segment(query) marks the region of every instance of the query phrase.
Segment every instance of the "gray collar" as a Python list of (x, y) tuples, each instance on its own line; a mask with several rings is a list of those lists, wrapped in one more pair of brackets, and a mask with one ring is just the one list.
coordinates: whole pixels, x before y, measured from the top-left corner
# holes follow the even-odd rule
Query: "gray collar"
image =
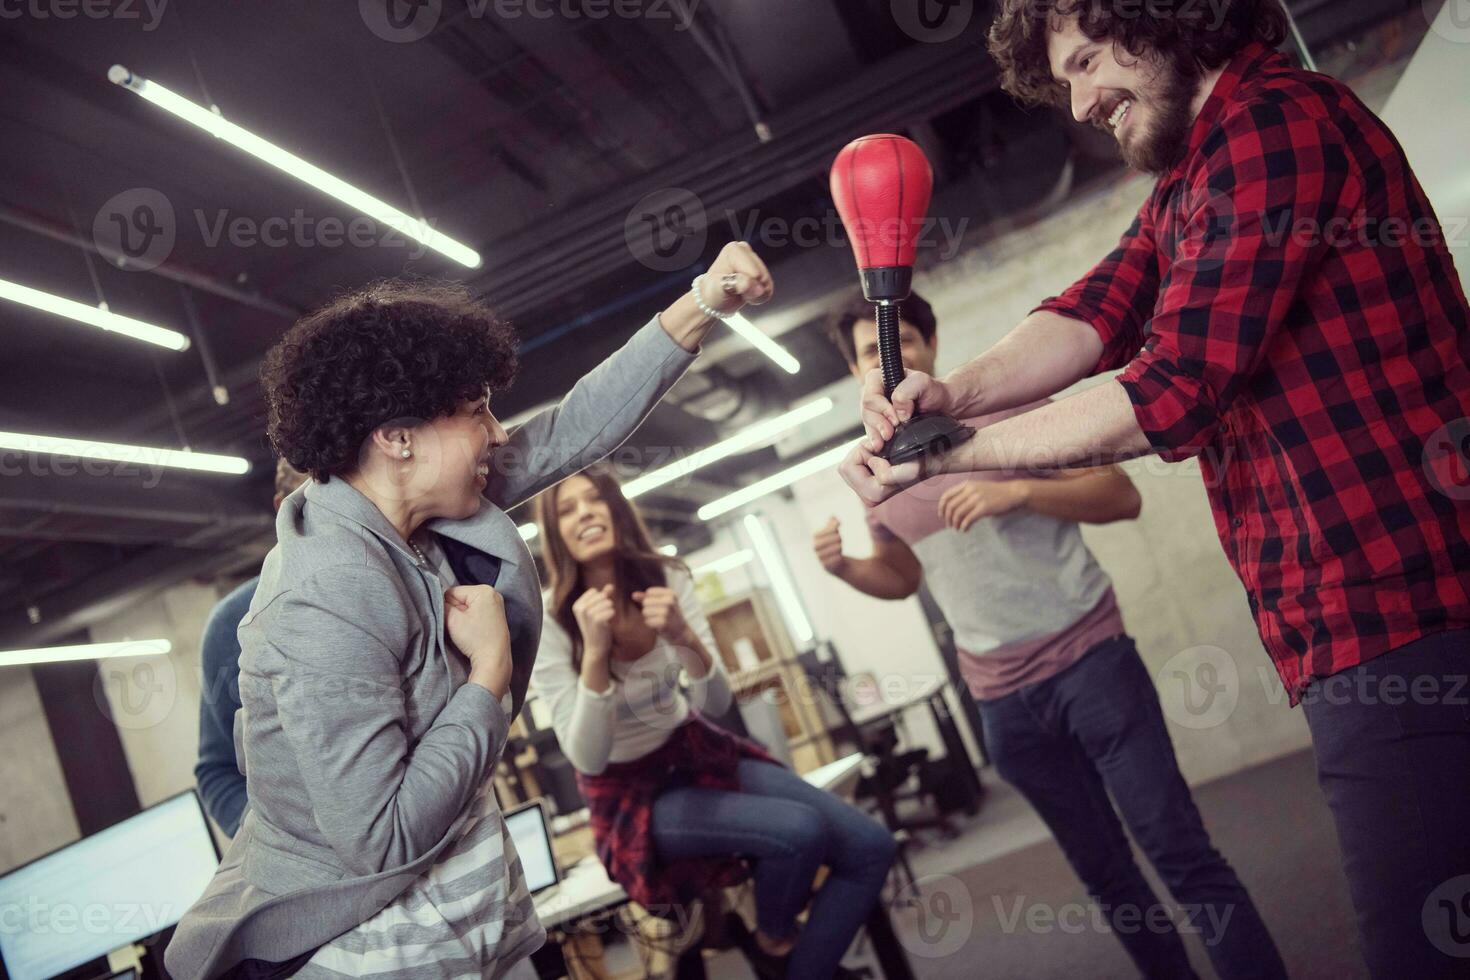
[[(470, 518), (459, 520), (435, 518), (422, 525), (425, 529), (460, 542), (511, 565), (520, 565), (530, 560), (530, 555), (513, 521), (499, 508), (482, 498), (478, 512)], [(309, 479), (304, 486), (304, 499), (369, 531), (402, 554), (409, 562), (416, 562), (416, 557), (396, 530), (377, 507), (343, 478), (336, 477), (325, 483)]]

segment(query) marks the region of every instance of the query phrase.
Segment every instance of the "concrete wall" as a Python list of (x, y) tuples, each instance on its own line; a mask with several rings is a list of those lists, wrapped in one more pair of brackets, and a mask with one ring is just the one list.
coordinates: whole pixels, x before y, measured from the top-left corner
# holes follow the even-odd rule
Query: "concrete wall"
[[(1442, 223), (1462, 284), (1470, 290), (1470, 178), (1464, 164), (1465, 147), (1470, 144), (1470, 9), (1460, 0), (1449, 0), (1442, 5), (1427, 34), (1382, 110), (1382, 118), (1394, 130)], [(1426, 0), (1425, 11), (1432, 10), (1432, 0)]]
[(30, 669), (25, 667), (0, 668), (0, 743), (7, 747), (0, 757), (0, 870), (15, 867), (78, 838), (80, 831), (69, 800), (63, 773)]

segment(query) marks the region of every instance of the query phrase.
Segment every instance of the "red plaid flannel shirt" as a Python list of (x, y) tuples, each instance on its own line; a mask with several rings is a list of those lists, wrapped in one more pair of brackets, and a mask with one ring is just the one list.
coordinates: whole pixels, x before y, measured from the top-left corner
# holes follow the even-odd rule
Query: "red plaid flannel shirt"
[(1071, 289), (1038, 307), (1093, 324), (1105, 344), (1097, 372), (1116, 369), (1150, 445), (1167, 461), (1199, 456), (1221, 542), (1245, 586), (1261, 636), (1294, 705), (1310, 680), (1350, 668), (1428, 633), (1470, 626), (1470, 488), (1465, 461), (1470, 433), (1470, 311), (1436, 216), (1392, 133), (1347, 88), (1332, 79), (1298, 70), (1279, 54), (1254, 44), (1231, 60), (1193, 126), (1186, 156), (1158, 184), (1115, 251)]
[(665, 790), (680, 783), (731, 792), (739, 790), (738, 761), (744, 757), (779, 765), (764, 749), (752, 741), (715, 726), (694, 710), (662, 746), (639, 758), (609, 765), (598, 775), (576, 774), (578, 787), (586, 801), (597, 853), (611, 880), (622, 886), (630, 898), (655, 916), (674, 919), (688, 904), (717, 890), (744, 882), (750, 869), (739, 856), (663, 861), (658, 858), (652, 830), (654, 802)]

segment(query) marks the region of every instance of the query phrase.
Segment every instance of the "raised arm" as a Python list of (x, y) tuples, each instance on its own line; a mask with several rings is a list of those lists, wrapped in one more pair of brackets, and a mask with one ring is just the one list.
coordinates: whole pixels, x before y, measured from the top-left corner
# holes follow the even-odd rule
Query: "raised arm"
[[(1230, 147), (1253, 141), (1260, 126), (1247, 112), (1221, 123), (1229, 135), (1191, 177), (1180, 205), (1182, 228), (1167, 277), (1161, 282), (1144, 347), (1116, 379), (989, 427), (941, 459), (893, 468), (871, 454), (885, 440), (881, 434), (858, 446), (842, 465), (843, 476), (868, 503), (876, 503), (909, 484), (936, 473), (1010, 468), (1083, 467), (1152, 452), (1174, 462), (1197, 454), (1214, 439), (1219, 421), (1277, 343), (1306, 282), (1331, 244), (1329, 235), (1301, 234), (1298, 228), (1350, 227), (1362, 197), (1340, 137), (1322, 128), (1295, 130), (1297, 141), (1273, 150), (1271, 168), (1242, 169), (1230, 158)], [(1111, 347), (1105, 335), (1102, 368), (1133, 344)], [(941, 393), (927, 396), (941, 405), (947, 396)]]
[(910, 548), (873, 517), (873, 511), (868, 512), (868, 524), (874, 552), (867, 558), (854, 558), (843, 554), (839, 523), (834, 516), (813, 536), (813, 547), (819, 561), (827, 572), (861, 592), (875, 598), (893, 600), (908, 598), (918, 591), (923, 579), (922, 566)]
[(1305, 285), (1331, 246), (1331, 236), (1301, 233), (1300, 228), (1348, 227), (1361, 205), (1361, 192), (1340, 137), (1322, 127), (1300, 129), (1293, 144), (1272, 151), (1270, 168), (1240, 169), (1230, 155), (1230, 148), (1254, 140), (1260, 124), (1244, 113), (1221, 124), (1229, 135), (1192, 177), (1183, 197), (1182, 233), (1147, 327), (1148, 340), (1116, 379), (987, 429), (939, 464), (942, 472), (989, 468), (1021, 446), (1051, 466), (1071, 467), (1154, 452), (1172, 462), (1196, 455), (1214, 440), (1220, 420), (1281, 338)]
[(949, 488), (939, 500), (939, 513), (946, 526), (964, 532), (980, 519), (1020, 510), (1071, 522), (1101, 524), (1137, 518), (1141, 508), (1141, 497), (1129, 477), (1118, 467), (1106, 466), (1086, 470), (1064, 471), (1039, 476), (997, 480), (979, 479), (965, 481)]
[(993, 347), (940, 379), (912, 372), (895, 390), (891, 401), (884, 397), (880, 371), (866, 377), (862, 403), (863, 422), (870, 438), (876, 434), (886, 442), (898, 420), (920, 411), (942, 411), (960, 419), (995, 413), (1042, 400), (1088, 376), (1121, 366), (1139, 350), (1160, 288), (1156, 243), (1145, 205), (1109, 255), (1061, 295), (1046, 300)]
[[(713, 322), (700, 311), (692, 295), (687, 293), (638, 331), (618, 352), (582, 377), (560, 403), (538, 414), (509, 434), (509, 442), (495, 452), (485, 496), (505, 511), (605, 457), (622, 445), (690, 366)], [(771, 297), (773, 288), (768, 270), (747, 244), (740, 242), (728, 244), (702, 280), (704, 303), (722, 313), (736, 312), (748, 303), (763, 303)], [(723, 283), (728, 276), (732, 291), (726, 292)]]
[(655, 318), (637, 332), (618, 352), (582, 377), (560, 403), (541, 412), (511, 432), (508, 443), (495, 451), (485, 496), (503, 510), (508, 510), (612, 453), (625, 442), (695, 359), (696, 353), (680, 346)]

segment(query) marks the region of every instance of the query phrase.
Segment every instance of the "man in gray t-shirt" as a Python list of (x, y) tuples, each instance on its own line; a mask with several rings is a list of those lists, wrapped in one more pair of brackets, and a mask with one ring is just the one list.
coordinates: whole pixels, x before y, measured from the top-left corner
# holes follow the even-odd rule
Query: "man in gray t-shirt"
[[(942, 475), (920, 483), (867, 511), (874, 555), (864, 560), (845, 556), (835, 517), (814, 535), (814, 548), (825, 570), (870, 596), (905, 599), (926, 583), (954, 633), (962, 676), (979, 705), (988, 754), (1002, 777), (1017, 787), (1041, 815), (1143, 975), (1150, 977), (1194, 977), (1178, 930), (1199, 931), (1221, 978), (1286, 976), (1269, 933), (1234, 870), (1213, 847), (1176, 761), (1152, 680), (1124, 627), (1110, 581), (1083, 541), (1077, 525), (1134, 519), (1141, 508), (1138, 491), (1120, 468), (1110, 467), (1040, 474), (1012, 472)], [(831, 335), (859, 381), (880, 365), (872, 306), (856, 294), (831, 320)], [(905, 369), (934, 374), (938, 326), (929, 305), (916, 294), (902, 304), (901, 349)], [(1162, 908), (1131, 854), (1124, 823), (1180, 905)], [(1024, 408), (962, 421), (979, 428), (1028, 409)]]

